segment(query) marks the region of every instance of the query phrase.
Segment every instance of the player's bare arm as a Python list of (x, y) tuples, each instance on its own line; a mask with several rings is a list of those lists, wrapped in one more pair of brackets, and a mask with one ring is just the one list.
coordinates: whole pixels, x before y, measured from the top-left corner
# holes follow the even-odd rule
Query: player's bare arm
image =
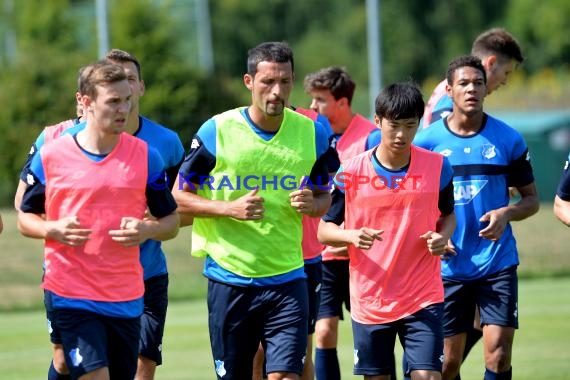
[(514, 204), (494, 210), (489, 211), (480, 218), (480, 222), (489, 222), (488, 226), (479, 232), (479, 236), (491, 240), (498, 240), (502, 236), (507, 224), (512, 221), (518, 221), (523, 220), (538, 212), (539, 206), (539, 200), (534, 182), (530, 184), (522, 187), (518, 187), (517, 189), (521, 197), (520, 201)]
[(330, 206), (331, 198), (329, 191), (318, 189), (302, 188), (304, 189), (293, 191), (290, 195), (291, 206), (299, 212), (312, 217), (316, 217), (324, 215)]
[(360, 249), (369, 250), (375, 241), (381, 241), (382, 239), (383, 230), (374, 229), (367, 227), (363, 227), (359, 229), (343, 229), (335, 223), (321, 220), (319, 225), (318, 234), (318, 238), (321, 243), (335, 247), (342, 247), (351, 244)]
[(41, 239), (51, 239), (70, 246), (79, 246), (84, 244), (88, 240), (91, 233), (91, 229), (81, 228), (80, 222), (76, 216), (67, 217), (53, 221), (46, 221), (39, 215), (31, 213), (20, 212), (18, 214), (18, 229), (24, 236)]
[(554, 201), (553, 210), (555, 216), (565, 225), (570, 227), (570, 202), (566, 201), (562, 199), (556, 194)]
[(17, 211), (19, 211), (20, 207), (27, 185), (24, 181), (20, 180), (19, 181), (18, 186), (15, 194), (14, 201), (14, 206)]
[(240, 220), (257, 220), (262, 219), (265, 211), (264, 204), (264, 198), (258, 195), (259, 187), (242, 196), (232, 201), (209, 200), (197, 194), (196, 191), (199, 185), (192, 186), (185, 182), (180, 188), (180, 181), (177, 177), (172, 193), (178, 205), (178, 212), (182, 215), (183, 225), (189, 225), (183, 223), (194, 216), (207, 217), (230, 217)]
[(419, 237), (424, 239), (431, 254), (435, 256), (440, 256), (455, 255), (456, 253), (450, 241), (450, 238), (456, 226), (456, 222), (455, 213), (440, 216), (437, 223), (437, 231), (428, 231)]
[(110, 230), (109, 233), (113, 240), (126, 247), (137, 246), (149, 239), (160, 240), (162, 241), (174, 238), (178, 234), (179, 220), (177, 212), (176, 211), (164, 217), (157, 219), (145, 218), (147, 219), (140, 219), (133, 217), (123, 217), (118, 230)]

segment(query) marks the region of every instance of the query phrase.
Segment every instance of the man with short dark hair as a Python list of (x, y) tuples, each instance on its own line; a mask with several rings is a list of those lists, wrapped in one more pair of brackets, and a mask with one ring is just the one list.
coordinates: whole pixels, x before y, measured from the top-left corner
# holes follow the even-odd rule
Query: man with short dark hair
[[(251, 380), (254, 356), (261, 341), (265, 353), (267, 374), (270, 380), (285, 379), (298, 379), (303, 369), (303, 359), (306, 355), (308, 316), (307, 288), (301, 245), (303, 215), (320, 216), (329, 208), (327, 154), (329, 146), (327, 132), (323, 126), (287, 107), (294, 80), (293, 53), (287, 44), (280, 42), (265, 42), (249, 50), (244, 84), (251, 93), (251, 104), (216, 115), (202, 125), (193, 140), (188, 154), (181, 167), (178, 183), (173, 192), (181, 213), (193, 216), (192, 254), (205, 258), (204, 274), (208, 279), (208, 301), (210, 338), (217, 379)], [(306, 177), (313, 186), (299, 185)], [(285, 178), (295, 182), (295, 186), (286, 185)]]
[[(442, 154), (449, 159), (454, 169), (454, 192), (457, 227), (449, 242), (457, 253), (442, 261), (442, 275), (445, 289), (444, 316), (445, 347), (443, 373), (443, 380), (453, 380), (457, 375), (463, 360), (467, 332), (472, 329), (475, 310), (479, 311), (483, 335), (483, 343), (485, 362), (485, 380), (510, 380), (512, 376), (511, 361), (514, 333), (518, 326), (517, 267), (519, 263), (517, 248), (510, 222), (526, 219), (538, 211), (539, 204), (527, 146), (521, 134), (501, 121), (483, 112), (483, 104), (487, 91), (486, 71), (480, 59), (474, 56), (461, 56), (451, 61), (448, 67), (446, 92), (453, 102), (452, 112), (416, 136), (414, 144)], [(508, 191), (510, 187), (516, 188), (521, 197), (519, 201), (511, 204)]]

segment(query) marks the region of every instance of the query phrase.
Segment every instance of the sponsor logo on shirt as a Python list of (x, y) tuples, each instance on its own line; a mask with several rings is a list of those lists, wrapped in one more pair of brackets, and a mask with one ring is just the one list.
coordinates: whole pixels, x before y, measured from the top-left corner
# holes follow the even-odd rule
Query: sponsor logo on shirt
[(481, 191), (485, 187), (489, 180), (471, 180), (469, 181), (454, 181), (454, 193), (455, 205), (465, 205), (470, 203)]

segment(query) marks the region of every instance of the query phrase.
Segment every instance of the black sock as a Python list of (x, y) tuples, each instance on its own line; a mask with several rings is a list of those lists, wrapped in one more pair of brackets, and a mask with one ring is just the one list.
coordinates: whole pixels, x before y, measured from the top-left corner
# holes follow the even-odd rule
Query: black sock
[(340, 367), (338, 359), (337, 352), (336, 348), (328, 349), (324, 349), (316, 348), (315, 353), (315, 374), (317, 380), (341, 380), (340, 371)]
[(48, 380), (71, 380), (71, 376), (69, 374), (65, 375), (58, 373), (55, 368), (53, 364), (53, 360), (51, 361), (48, 373)]
[(485, 370), (484, 380), (512, 380), (512, 366), (508, 371), (504, 372), (498, 373), (493, 372), (488, 369)]

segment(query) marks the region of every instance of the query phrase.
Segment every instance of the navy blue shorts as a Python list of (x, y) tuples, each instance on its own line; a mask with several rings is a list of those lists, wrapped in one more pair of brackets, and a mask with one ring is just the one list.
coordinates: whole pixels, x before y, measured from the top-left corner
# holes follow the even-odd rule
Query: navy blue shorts
[(169, 280), (168, 273), (150, 278), (145, 281), (144, 306), (144, 310), (141, 316), (141, 326), (139, 350), (140, 355), (153, 361), (158, 365), (162, 365), (162, 342), (164, 331), (168, 302), (168, 288)]
[(497, 325), (518, 328), (518, 283), (516, 267), (511, 267), (483, 278), (470, 281), (456, 281), (444, 279), (445, 302), (444, 307), (444, 330), (445, 336), (451, 336), (468, 331), (472, 328), (475, 308), (479, 309), (481, 325)]
[(108, 367), (111, 378), (122, 379), (132, 379), (136, 375), (140, 329), (140, 318), (117, 318), (105, 316), (84, 310), (74, 309), (52, 309), (49, 297), (45, 297), (46, 308), (52, 318), (51, 322), (58, 331), (65, 354), (65, 359), (72, 378), (79, 378), (85, 374), (104, 367)]
[(418, 370), (442, 371), (443, 347), (443, 329), (441, 320), (443, 312), (443, 307), (441, 303), (432, 305), (420, 310), (412, 315), (390, 323), (370, 325), (362, 324), (352, 321), (354, 341), (354, 374), (370, 376), (388, 375), (394, 372), (394, 349), (396, 336), (398, 336), (406, 355), (407, 367), (403, 370), (408, 377), (411, 371)]
[(48, 292), (44, 290), (44, 304), (46, 312), (46, 316), (47, 322), (48, 332), (50, 336), (50, 342), (54, 344), (62, 344), (61, 336), (54, 323), (53, 322), (55, 317), (53, 309), (51, 307), (49, 300), (49, 296)]
[(321, 299), (317, 319), (333, 317), (339, 317), (341, 320), (344, 319), (343, 312), (343, 303), (347, 311), (350, 311), (349, 275), (349, 260), (327, 260), (322, 262), (322, 280)]
[(216, 372), (219, 380), (240, 380), (252, 378), (253, 359), (260, 342), (264, 347), (267, 373), (278, 372), (291, 372), (301, 374), (307, 346), (308, 305), (306, 280), (302, 279), (271, 287), (239, 287), (208, 280), (208, 302), (210, 339)]
[(321, 298), (322, 278), (322, 262), (318, 261), (310, 264), (305, 263), (304, 269), (307, 279), (308, 301), (309, 310), (308, 325), (308, 334), (313, 334), (315, 331), (316, 320)]

